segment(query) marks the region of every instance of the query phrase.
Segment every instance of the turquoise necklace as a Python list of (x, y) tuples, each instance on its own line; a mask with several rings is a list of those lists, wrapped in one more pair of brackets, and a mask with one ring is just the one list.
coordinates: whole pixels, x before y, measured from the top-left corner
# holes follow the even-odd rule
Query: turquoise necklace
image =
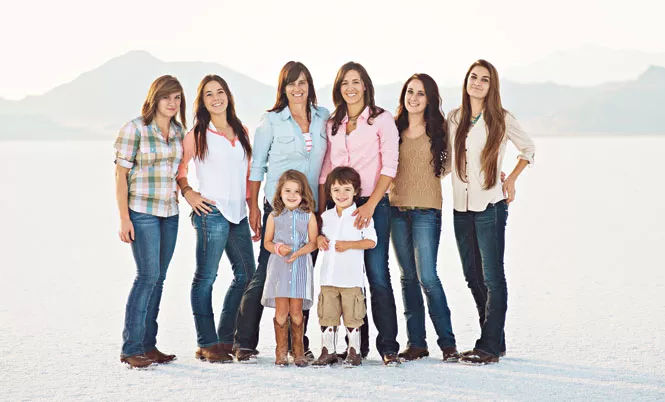
[(480, 113), (474, 117), (472, 117), (471, 122), (471, 126), (474, 126), (480, 118), (482, 114), (482, 112)]

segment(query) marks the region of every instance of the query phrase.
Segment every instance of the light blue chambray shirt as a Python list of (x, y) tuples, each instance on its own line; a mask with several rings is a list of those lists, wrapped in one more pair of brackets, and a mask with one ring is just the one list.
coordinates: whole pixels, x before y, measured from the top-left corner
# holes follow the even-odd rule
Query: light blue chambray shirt
[(311, 107), (311, 122), (309, 128), (312, 139), (312, 148), (310, 152), (306, 151), (304, 137), (302, 131), (297, 123), (292, 117), (290, 110), (287, 105), (281, 112), (268, 112), (262, 118), (261, 124), (255, 131), (249, 180), (262, 182), (267, 172), (267, 177), (264, 189), (264, 194), (271, 206), (279, 177), (287, 170), (294, 169), (303, 173), (307, 178), (316, 203), (318, 203), (318, 186), (319, 176), (327, 148), (326, 125), (330, 112), (322, 106)]

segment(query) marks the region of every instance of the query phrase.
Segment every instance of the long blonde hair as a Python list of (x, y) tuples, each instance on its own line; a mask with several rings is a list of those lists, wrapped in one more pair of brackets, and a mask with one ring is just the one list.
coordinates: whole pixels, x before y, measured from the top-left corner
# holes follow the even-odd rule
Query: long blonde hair
[(459, 119), (455, 139), (455, 169), (460, 180), (466, 182), (466, 161), (465, 138), (471, 127), (471, 103), (467, 88), (468, 79), (473, 67), (480, 66), (486, 68), (490, 74), (490, 84), (488, 93), (484, 100), (483, 118), (487, 127), (487, 140), (481, 155), (481, 168), (485, 176), (484, 189), (488, 189), (496, 185), (498, 174), (498, 159), (500, 147), (505, 135), (506, 128), (505, 121), (506, 110), (502, 107), (498, 72), (494, 66), (486, 60), (480, 59), (473, 63), (467, 71), (464, 81), (461, 107), (450, 114)]
[(287, 181), (292, 181), (296, 183), (300, 186), (301, 196), (302, 199), (299, 208), (305, 212), (312, 212), (314, 209), (314, 197), (305, 175), (299, 171), (291, 169), (283, 173), (279, 179), (272, 203), (275, 214), (278, 215), (286, 208), (281, 196), (282, 189)]

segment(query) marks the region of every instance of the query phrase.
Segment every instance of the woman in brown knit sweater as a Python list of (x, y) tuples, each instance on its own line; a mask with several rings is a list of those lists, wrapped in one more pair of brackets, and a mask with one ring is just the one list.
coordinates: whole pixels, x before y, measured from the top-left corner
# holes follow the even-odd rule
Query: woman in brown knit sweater
[(401, 273), (401, 283), (408, 338), (407, 348), (398, 355), (407, 361), (429, 356), (425, 334), (425, 313), (421, 288), (425, 294), (430, 316), (438, 336), (437, 343), (443, 354), (443, 360), (447, 362), (457, 361), (459, 357), (452, 328), (450, 312), (442, 285), (437, 274), (437, 257), (441, 228), (442, 193), (441, 178), (450, 172), (450, 146), (446, 131), (447, 127), (441, 108), (441, 100), (436, 82), (428, 74), (415, 74), (407, 80), (402, 89), (395, 120), (400, 134), (399, 162), (396, 176), (392, 183), (390, 193), (391, 215), (391, 237)]

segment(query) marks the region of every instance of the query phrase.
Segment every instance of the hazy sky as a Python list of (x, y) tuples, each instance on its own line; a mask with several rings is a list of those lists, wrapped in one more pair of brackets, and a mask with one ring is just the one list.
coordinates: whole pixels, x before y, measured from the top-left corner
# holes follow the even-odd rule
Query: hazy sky
[(377, 84), (400, 81), (414, 72), (445, 71), (447, 76), (463, 75), (470, 62), (481, 57), (492, 61), (499, 69), (531, 63), (556, 51), (591, 44), (617, 49), (633, 49), (651, 52), (665, 52), (665, 29), (662, 22), (664, 7), (661, 0), (560, 0), (547, 2), (520, 0), (460, 0), (456, 1), (372, 0), (319, 1), (315, 0), (156, 1), (118, 0), (100, 2), (76, 0), (7, 2), (2, 0), (3, 18), (0, 27), (0, 97), (18, 99), (29, 94), (40, 94), (102, 64), (109, 59), (132, 50), (143, 49), (166, 61), (189, 61), (196, 60), (218, 62), (274, 86), (278, 71), (285, 62), (292, 59), (304, 62), (312, 71), (317, 87), (331, 82), (338, 67), (349, 59), (363, 63)]

